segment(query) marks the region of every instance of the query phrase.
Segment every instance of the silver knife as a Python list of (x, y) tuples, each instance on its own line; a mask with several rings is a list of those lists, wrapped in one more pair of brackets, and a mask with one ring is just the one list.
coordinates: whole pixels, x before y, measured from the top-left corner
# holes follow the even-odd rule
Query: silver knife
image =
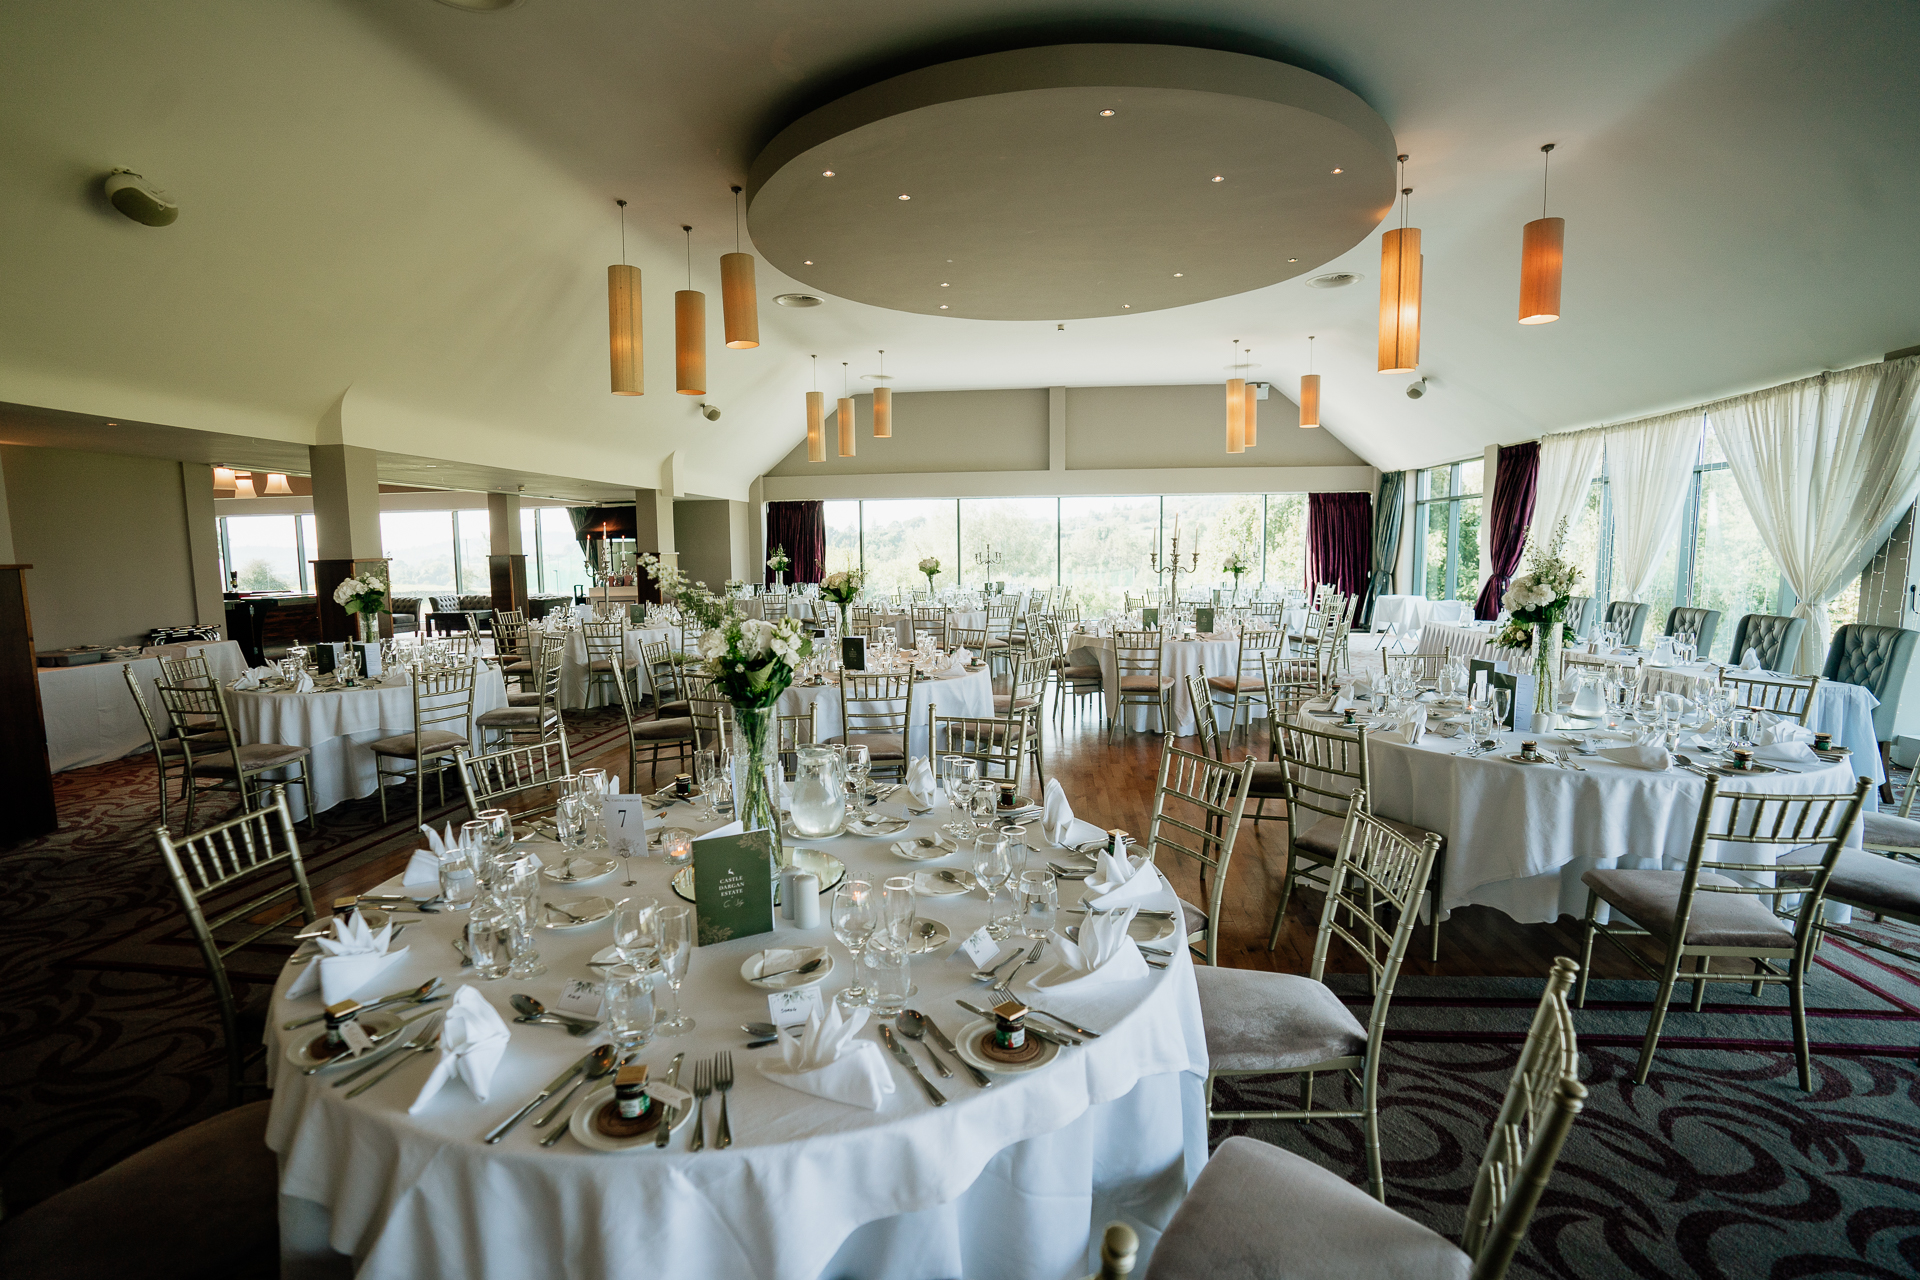
[[(656, 1136), (655, 1143), (656, 1147), (661, 1148), (668, 1146), (673, 1125), (678, 1118), (678, 1110), (668, 1106), (664, 1111)], [(675, 1055), (671, 1062), (665, 1077), (665, 1083), (677, 1087), (678, 1076), (686, 1053), (682, 1052)]]
[(485, 1136), (484, 1143), (496, 1144), (523, 1119), (542, 1103), (568, 1084), (577, 1075), (587, 1069), (597, 1050), (590, 1051), (552, 1080), (532, 1099), (499, 1126)]
[(978, 1086), (982, 1088), (991, 1087), (994, 1082), (992, 1078), (964, 1058), (944, 1031), (929, 1017), (922, 1017), (928, 1032), (947, 1052), (952, 1058), (968, 1071)]
[(881, 1023), (879, 1030), (882, 1040), (891, 1054), (909, 1069), (920, 1084), (932, 1103), (937, 1106), (946, 1105), (948, 1100), (927, 1078), (914, 1060), (895, 1039), (889, 1026)]

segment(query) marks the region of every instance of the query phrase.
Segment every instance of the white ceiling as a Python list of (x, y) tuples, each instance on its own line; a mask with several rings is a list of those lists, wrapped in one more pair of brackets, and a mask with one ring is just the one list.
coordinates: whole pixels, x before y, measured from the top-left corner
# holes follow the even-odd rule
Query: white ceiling
[[(862, 366), (881, 347), (900, 390), (1067, 385), (1187, 384), (1223, 378), (1233, 338), (1252, 346), (1256, 377), (1284, 383), (1304, 371), (1306, 334), (1316, 334), (1327, 427), (1376, 466), (1432, 464), (1547, 431), (1637, 415), (1868, 358), (1920, 341), (1920, 98), (1912, 90), (1920, 7), (1904, 2), (1716, 4), (1241, 0), (1073, 3), (709, 0), (696, 4), (531, 0), (501, 14), (468, 14), (430, 0), (84, 6), (65, 0), (11, 0), (0, 22), (0, 279), (0, 400), (291, 443), (308, 443), (345, 395), (344, 438), (400, 455), (650, 487), (674, 450), (688, 491), (737, 497), (800, 438), (809, 353)], [(683, 286), (681, 223), (695, 224), (695, 286), (717, 294), (717, 256), (732, 246), (732, 195), (762, 145), (796, 116), (859, 85), (950, 57), (1065, 40), (1164, 40), (1274, 56), (1340, 81), (1381, 112), (1405, 152), (1425, 254), (1424, 400), (1373, 371), (1378, 235), (1331, 264), (1368, 277), (1349, 290), (1309, 290), (1302, 280), (1147, 315), (1053, 323), (944, 320), (842, 301), (799, 312), (764, 304), (796, 283), (761, 263), (762, 347), (735, 353), (711, 338), (709, 400), (727, 411), (712, 425), (672, 388), (669, 291)], [(628, 198), (628, 257), (646, 271), (649, 393), (636, 401), (606, 393), (604, 268), (619, 252), (612, 198)], [(1540, 143), (1556, 141), (1550, 211), (1568, 219), (1564, 319), (1541, 327), (1515, 323), (1520, 225), (1540, 213)], [(137, 168), (182, 201), (180, 222), (158, 231), (119, 220), (92, 192), (111, 165)]]

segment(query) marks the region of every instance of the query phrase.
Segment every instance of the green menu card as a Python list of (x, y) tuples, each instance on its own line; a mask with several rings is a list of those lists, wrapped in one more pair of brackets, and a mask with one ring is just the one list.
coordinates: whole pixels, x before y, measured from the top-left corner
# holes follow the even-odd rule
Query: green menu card
[(1215, 610), (1202, 607), (1194, 610), (1196, 632), (1203, 634), (1211, 634), (1215, 628)]
[(1142, 626), (1146, 628), (1153, 628), (1159, 625), (1160, 610), (1156, 607), (1147, 607), (1142, 609)]
[(774, 931), (773, 896), (770, 874), (771, 834), (765, 830), (693, 840), (692, 845), (698, 946)]

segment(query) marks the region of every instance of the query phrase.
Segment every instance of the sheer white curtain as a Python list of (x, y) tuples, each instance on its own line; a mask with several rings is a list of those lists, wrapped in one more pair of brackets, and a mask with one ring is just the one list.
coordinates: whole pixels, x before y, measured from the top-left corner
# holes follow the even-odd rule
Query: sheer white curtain
[(1703, 429), (1703, 411), (1695, 408), (1604, 431), (1613, 516), (1615, 557), (1618, 575), (1614, 598), (1640, 602), (1661, 557), (1674, 538), (1681, 518)]
[(1604, 428), (1546, 436), (1541, 439), (1534, 511), (1528, 534), (1528, 546), (1545, 546), (1559, 520), (1566, 519), (1571, 529), (1586, 504), (1590, 484), (1600, 465), (1606, 437)]
[(1806, 617), (1797, 670), (1820, 671), (1828, 641), (1827, 603), (1866, 565), (1920, 490), (1920, 356), (1831, 373), (1708, 406), (1715, 434), (1759, 533), (1799, 600), (1793, 614)]

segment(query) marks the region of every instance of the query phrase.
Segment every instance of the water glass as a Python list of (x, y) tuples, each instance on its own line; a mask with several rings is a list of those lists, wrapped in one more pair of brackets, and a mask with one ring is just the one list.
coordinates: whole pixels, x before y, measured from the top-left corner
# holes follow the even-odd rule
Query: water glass
[(987, 927), (989, 936), (997, 940), (1005, 938), (1009, 931), (1008, 921), (997, 914), (996, 908), (999, 889), (1006, 884), (1011, 870), (1008, 855), (1008, 843), (1004, 834), (989, 830), (975, 837), (972, 864), (975, 879), (986, 892), (989, 906)]
[(864, 814), (868, 807), (868, 794), (871, 776), (871, 750), (866, 744), (848, 744), (846, 751), (848, 784), (852, 794), (855, 808)]
[(650, 897), (635, 897), (620, 900), (616, 905), (613, 920), (613, 935), (614, 945), (624, 965), (637, 972), (653, 969), (659, 963), (658, 901)]
[(864, 880), (845, 880), (836, 888), (830, 908), (830, 922), (835, 937), (848, 950), (853, 962), (854, 984), (836, 995), (836, 1003), (848, 1011), (868, 1003), (871, 995), (861, 983), (860, 971), (861, 955), (871, 941), (880, 923), (879, 912), (872, 885)]
[(517, 913), (511, 906), (490, 895), (476, 899), (467, 923), (467, 948), (474, 976), (482, 980), (492, 980), (507, 976), (512, 956), (511, 933)]
[(1495, 732), (1505, 727), (1512, 709), (1512, 690), (1505, 688), (1495, 688), (1490, 691), (1490, 700)]
[(609, 975), (604, 988), (604, 1009), (609, 1030), (619, 1048), (631, 1050), (645, 1046), (653, 1037), (656, 1027), (656, 1010), (653, 975), (645, 972), (623, 972)]
[(475, 864), (478, 851), (463, 844), (458, 844), (442, 853), (439, 868), (440, 894), (447, 909), (458, 911), (467, 910), (471, 905), (477, 891)]
[(1053, 872), (1042, 869), (1023, 871), (1019, 880), (1020, 923), (1023, 936), (1030, 938), (1044, 937), (1055, 928), (1058, 902), (1057, 882)]
[(911, 978), (911, 961), (908, 949), (887, 944), (870, 946), (866, 952), (865, 961), (873, 975), (872, 1005), (876, 1014), (883, 1017), (891, 1017), (903, 1011), (914, 990)]
[(695, 782), (701, 792), (703, 807), (702, 820), (713, 821), (718, 815), (714, 802), (713, 791), (719, 770), (717, 750), (709, 748), (695, 752)]
[(910, 946), (913, 941), (917, 916), (917, 899), (913, 879), (908, 876), (888, 877), (883, 883), (881, 898), (881, 931), (886, 945), (904, 948)]

